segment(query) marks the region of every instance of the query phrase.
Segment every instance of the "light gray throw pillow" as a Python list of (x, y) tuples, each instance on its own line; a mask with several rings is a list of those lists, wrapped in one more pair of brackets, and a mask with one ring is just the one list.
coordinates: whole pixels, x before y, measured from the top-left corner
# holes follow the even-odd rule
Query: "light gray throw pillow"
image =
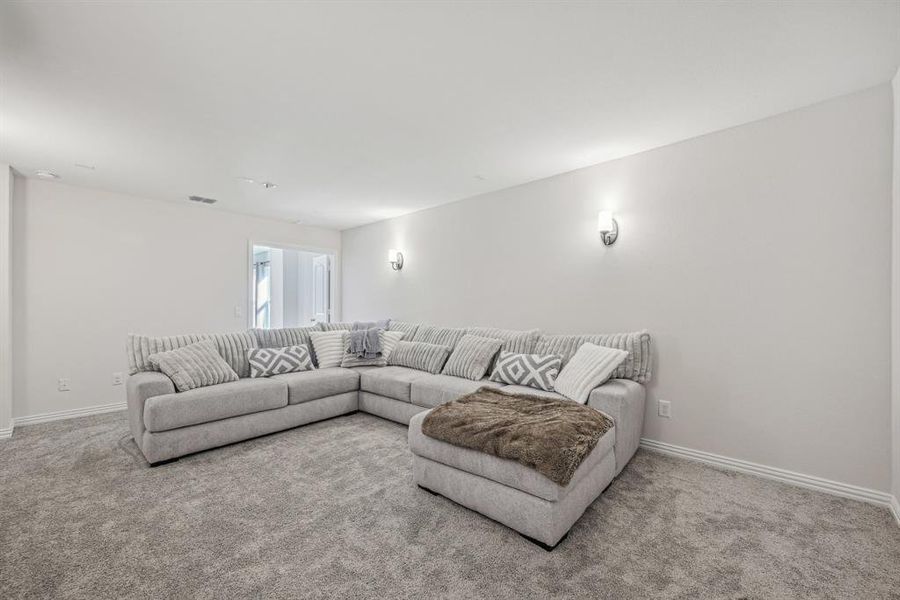
[(607, 381), (628, 355), (627, 351), (600, 346), (590, 343), (584, 343), (562, 370), (554, 385), (555, 391), (581, 404), (585, 404), (592, 390)]
[(422, 342), (436, 345), (447, 346), (452, 350), (463, 336), (466, 334), (466, 330), (462, 328), (458, 328), (440, 327), (428, 325), (419, 325), (413, 338), (407, 338), (414, 342)]
[(348, 330), (333, 330), (325, 332), (311, 332), (310, 335), (312, 345), (314, 349), (319, 368), (327, 368), (340, 367), (345, 351), (348, 334)]
[(388, 357), (388, 364), (394, 366), (402, 366), (429, 372), (433, 374), (439, 373), (451, 351), (450, 347), (420, 342), (413, 342), (399, 341)]
[(547, 391), (552, 391), (563, 361), (559, 355), (542, 355), (517, 353), (501, 351), (497, 359), (490, 380), (513, 385), (523, 385)]
[(238, 380), (238, 375), (221, 356), (218, 351), (214, 340), (204, 340), (176, 349), (153, 354), (149, 356), (149, 361), (172, 380), (178, 392), (184, 392), (192, 389), (220, 384)]
[(386, 366), (388, 357), (398, 342), (404, 337), (404, 333), (400, 331), (390, 331), (380, 330), (379, 335), (381, 346), (381, 352), (377, 357), (369, 359), (359, 357), (349, 353), (349, 339), (345, 340), (346, 347), (344, 356), (342, 360), (341, 366), (347, 368), (351, 367), (370, 366)]
[(249, 363), (247, 357), (247, 350), (258, 346), (256, 335), (251, 331), (218, 334), (196, 334), (162, 337), (155, 337), (132, 334), (128, 334), (126, 349), (129, 365), (129, 374), (146, 371), (159, 371), (149, 360), (150, 355), (183, 347), (205, 339), (214, 341), (218, 352), (235, 372), (241, 377), (249, 377)]
[(248, 357), (250, 368), (250, 376), (254, 378), (261, 377), (268, 377), (274, 375), (311, 370), (315, 369), (307, 345), (304, 344), (279, 348), (257, 348), (248, 350)]
[(483, 378), (495, 356), (503, 344), (502, 340), (498, 339), (481, 337), (467, 334), (463, 336), (457, 344), (442, 370), (442, 374), (460, 377), (477, 381)]

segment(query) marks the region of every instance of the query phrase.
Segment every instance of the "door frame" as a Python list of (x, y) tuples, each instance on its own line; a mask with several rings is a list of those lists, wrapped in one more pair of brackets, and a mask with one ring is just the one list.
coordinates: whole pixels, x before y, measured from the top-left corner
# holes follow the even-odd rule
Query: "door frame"
[(285, 250), (289, 250), (328, 255), (331, 275), (329, 295), (330, 304), (329, 311), (331, 321), (340, 321), (340, 288), (339, 284), (340, 278), (340, 262), (338, 258), (338, 251), (328, 248), (278, 242), (272, 242), (260, 239), (249, 238), (247, 249), (247, 258), (244, 275), (246, 284), (247, 294), (244, 313), (246, 317), (245, 321), (250, 329), (255, 327), (253, 302), (254, 296), (254, 287), (253, 272), (254, 254), (253, 250), (255, 246), (259, 246)]

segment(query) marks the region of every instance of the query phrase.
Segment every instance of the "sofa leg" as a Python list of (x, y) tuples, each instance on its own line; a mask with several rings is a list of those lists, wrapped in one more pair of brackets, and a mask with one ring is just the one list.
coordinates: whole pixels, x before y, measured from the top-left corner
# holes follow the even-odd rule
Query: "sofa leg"
[(534, 544), (544, 550), (548, 552), (552, 552), (555, 548), (567, 538), (569, 532), (565, 532), (567, 533), (555, 544), (551, 546), (544, 543), (538, 540), (525, 535), (520, 533), (519, 535), (528, 541)]
[(150, 463), (150, 467), (153, 468), (165, 465), (179, 461), (181, 459), (178, 457), (170, 459), (169, 459), (152, 463)]

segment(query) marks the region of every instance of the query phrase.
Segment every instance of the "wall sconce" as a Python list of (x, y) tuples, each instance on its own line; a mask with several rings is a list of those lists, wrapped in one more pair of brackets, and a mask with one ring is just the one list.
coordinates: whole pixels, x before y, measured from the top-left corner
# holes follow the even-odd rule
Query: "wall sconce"
[(614, 218), (612, 212), (608, 211), (601, 211), (598, 216), (598, 231), (601, 235), (601, 239), (606, 246), (614, 244), (618, 236), (618, 226), (617, 222)]
[(398, 271), (402, 269), (404, 261), (403, 254), (399, 250), (393, 249), (388, 250), (388, 262), (390, 263), (393, 270)]

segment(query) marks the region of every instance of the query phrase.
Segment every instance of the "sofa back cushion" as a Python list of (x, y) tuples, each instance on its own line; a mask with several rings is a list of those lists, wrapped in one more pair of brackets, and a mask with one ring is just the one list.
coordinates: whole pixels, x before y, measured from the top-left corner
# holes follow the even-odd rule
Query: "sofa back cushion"
[(155, 337), (132, 334), (127, 335), (126, 351), (129, 365), (129, 374), (146, 371), (157, 371), (161, 370), (149, 362), (149, 356), (156, 353), (174, 350), (204, 340), (211, 340), (215, 342), (219, 354), (240, 377), (249, 377), (250, 371), (247, 355), (247, 350), (258, 347), (255, 335), (249, 331), (222, 334), (195, 334), (161, 337)]
[(428, 325), (419, 325), (414, 336), (410, 341), (445, 346), (452, 350), (467, 331), (463, 328), (455, 328), (439, 327)]
[(500, 339), (503, 343), (501, 350), (514, 353), (523, 354), (530, 354), (534, 352), (534, 348), (541, 333), (539, 329), (525, 330), (511, 330), (487, 327), (471, 327), (467, 329), (467, 334), (488, 338)]
[(353, 322), (319, 322), (317, 325), (320, 331), (348, 331), (352, 329)]
[(630, 379), (642, 384), (648, 382), (651, 377), (651, 335), (645, 331), (631, 333), (603, 334), (549, 335), (545, 334), (540, 336), (535, 347), (535, 353), (543, 355), (552, 354), (557, 354), (561, 356), (563, 361), (563, 368), (583, 344), (589, 343), (610, 348), (614, 348), (626, 351), (628, 355), (624, 361), (613, 374), (612, 378)]
[(172, 350), (152, 354), (147, 358), (151, 364), (170, 378), (179, 392), (184, 392), (192, 389), (220, 384), (238, 380), (238, 375), (220, 355), (214, 340), (207, 339)]
[(251, 330), (255, 337), (259, 348), (282, 348), (292, 346), (306, 345), (310, 344), (310, 340), (309, 333), (313, 331), (321, 331), (317, 325), (303, 327), (268, 329), (255, 329)]
[(482, 379), (496, 356), (504, 342), (499, 339), (475, 336), (467, 333), (458, 343), (441, 371), (442, 374), (465, 378), (476, 381)]
[(315, 369), (311, 357), (309, 349), (306, 344), (277, 348), (256, 348), (248, 350), (248, 361), (250, 365), (250, 376), (254, 378), (265, 377), (287, 373), (306, 371)]
[(391, 320), (390, 320), (388, 328), (389, 331), (398, 331), (403, 333), (404, 335), (403, 339), (407, 341), (413, 340), (420, 324)]
[(451, 347), (421, 342), (413, 342), (399, 341), (389, 355), (388, 364), (392, 366), (401, 366), (424, 371), (434, 374), (439, 373), (444, 365), (451, 351)]

